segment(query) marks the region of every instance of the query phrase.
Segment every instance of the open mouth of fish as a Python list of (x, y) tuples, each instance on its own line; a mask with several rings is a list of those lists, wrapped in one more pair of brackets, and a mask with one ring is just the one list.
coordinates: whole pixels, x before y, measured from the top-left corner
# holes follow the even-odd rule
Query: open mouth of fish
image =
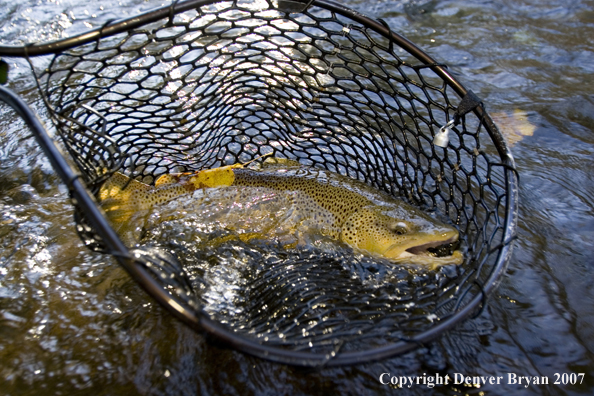
[(398, 257), (401, 258), (417, 256), (442, 257), (447, 257), (453, 255), (453, 252), (458, 249), (459, 245), (458, 235), (455, 235), (446, 240), (431, 242), (408, 248)]

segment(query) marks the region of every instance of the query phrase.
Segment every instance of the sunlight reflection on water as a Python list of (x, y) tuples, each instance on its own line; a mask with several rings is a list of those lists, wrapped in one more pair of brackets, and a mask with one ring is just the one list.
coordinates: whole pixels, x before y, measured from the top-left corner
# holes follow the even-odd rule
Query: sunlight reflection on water
[[(173, 393), (234, 394), (266, 392), (316, 394), (323, 391), (384, 393), (389, 389), (376, 379), (382, 372), (405, 375), (441, 372), (488, 375), (510, 372), (553, 376), (555, 372), (587, 372), (586, 383), (581, 386), (521, 389), (527, 394), (592, 392), (593, 380), (594, 292), (591, 287), (594, 257), (594, 184), (591, 173), (594, 150), (593, 46), (590, 37), (592, 12), (586, 0), (569, 5), (559, 1), (494, 3), (451, 1), (410, 1), (396, 2), (351, 0), (343, 3), (367, 14), (385, 19), (395, 29), (450, 66), (450, 70), (483, 99), (489, 111), (513, 114), (518, 108), (535, 127), (533, 134), (520, 136), (513, 149), (521, 177), (521, 214), (520, 235), (508, 275), (487, 310), (478, 318), (467, 322), (428, 347), (402, 357), (355, 367), (305, 372), (260, 361), (209, 344), (155, 305), (113, 261), (83, 249), (76, 235), (66, 191), (59, 187), (46, 160), (30, 139), (22, 122), (9, 115), (0, 120), (0, 313), (0, 373), (10, 394), (71, 393), (86, 389), (101, 393)], [(34, 42), (73, 35), (111, 19), (135, 14), (162, 3), (139, 1), (105, 1), (82, 5), (72, 2), (0, 2), (0, 39), (3, 43)], [(25, 62), (8, 60), (15, 66), (13, 87), (38, 109), (42, 107)], [(521, 388), (511, 385), (500, 387), (438, 389), (435, 393), (513, 394)], [(29, 184), (39, 196), (18, 203), (8, 190)], [(212, 298), (236, 299), (233, 288), (226, 288)], [(409, 394), (425, 394), (426, 389), (410, 388)], [(214, 275), (235, 278), (232, 273)]]

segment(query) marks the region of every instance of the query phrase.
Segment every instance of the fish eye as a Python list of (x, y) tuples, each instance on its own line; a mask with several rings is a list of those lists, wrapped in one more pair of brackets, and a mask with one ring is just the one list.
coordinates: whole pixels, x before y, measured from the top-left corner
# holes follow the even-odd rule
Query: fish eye
[(408, 228), (406, 223), (402, 222), (397, 222), (395, 223), (391, 223), (387, 226), (391, 231), (398, 235), (402, 235), (407, 233), (408, 232)]

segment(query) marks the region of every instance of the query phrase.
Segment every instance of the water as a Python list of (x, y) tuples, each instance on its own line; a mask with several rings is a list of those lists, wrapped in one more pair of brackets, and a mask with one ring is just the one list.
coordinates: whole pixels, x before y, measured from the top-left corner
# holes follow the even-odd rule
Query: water
[[(67, 194), (19, 119), (3, 107), (0, 125), (0, 344), (0, 389), (8, 395), (89, 393), (94, 394), (380, 394), (398, 391), (378, 382), (380, 374), (417, 376), (461, 373), (465, 375), (546, 375), (552, 383), (546, 386), (507, 384), (474, 387), (413, 385), (405, 394), (591, 394), (594, 387), (594, 292), (591, 286), (594, 258), (594, 183), (591, 171), (594, 157), (594, 83), (591, 77), (594, 67), (594, 2), (520, 1), (491, 2), (471, 1), (347, 1), (343, 4), (389, 22), (390, 26), (448, 65), (451, 71), (484, 100), (489, 112), (510, 115), (517, 109), (535, 128), (512, 147), (521, 178), (519, 236), (507, 276), (481, 316), (460, 326), (427, 348), (382, 362), (338, 369), (302, 370), (268, 363), (214, 345), (180, 324), (143, 293), (110, 258), (93, 254), (82, 247), (73, 228)], [(160, 2), (102, 1), (80, 6), (73, 1), (25, 1), (17, 3), (0, 0), (0, 41), (14, 43), (61, 37), (116, 18), (159, 6)], [(11, 59), (11, 86), (44, 116), (44, 110), (25, 62)], [(554, 385), (555, 373), (586, 373), (582, 385)]]
[[(267, 345), (307, 348), (312, 354), (332, 353), (337, 347), (322, 335), (333, 334), (333, 341), (341, 341), (340, 351), (365, 350), (390, 343), (412, 333), (411, 329), (431, 327), (436, 317), (434, 301), (441, 295), (444, 287), (461, 276), (460, 265), (465, 245), (454, 256), (450, 246), (439, 249), (439, 258), (421, 250), (418, 256), (398, 257), (411, 241), (421, 244), (439, 241), (438, 236), (453, 229), (414, 208), (366, 186), (332, 173), (310, 168), (280, 166), (258, 170), (236, 170), (234, 187), (201, 189), (152, 208), (149, 215), (137, 211), (118, 232), (130, 236), (128, 229), (143, 230), (139, 244), (150, 249), (163, 248), (175, 252), (187, 274), (202, 308), (212, 318), (246, 337), (266, 341)], [(361, 220), (364, 225), (382, 231), (382, 221), (399, 221), (410, 228), (410, 233), (386, 242), (385, 248), (391, 246), (388, 258), (355, 250), (340, 242), (340, 227), (351, 215), (352, 205), (356, 203), (384, 210)], [(337, 202), (330, 210), (319, 205), (331, 204), (321, 193), (320, 187)], [(394, 326), (394, 317), (407, 325)], [(365, 337), (352, 337), (357, 331), (364, 332)]]

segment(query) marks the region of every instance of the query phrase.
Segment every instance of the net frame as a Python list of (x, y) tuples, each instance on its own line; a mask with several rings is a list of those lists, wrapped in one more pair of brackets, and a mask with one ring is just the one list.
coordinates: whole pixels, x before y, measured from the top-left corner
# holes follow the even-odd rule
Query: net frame
[[(151, 175), (133, 163), (126, 163), (127, 157), (106, 126), (109, 121), (92, 106), (82, 107), (80, 103), (69, 113), (57, 107), (47, 77), (47, 72), (38, 76), (39, 88), (65, 146), (81, 173), (74, 171), (32, 112), (16, 97), (3, 89), (1, 97), (19, 112), (26, 121), (70, 191), (76, 211), (77, 230), (89, 248), (112, 254), (145, 289), (152, 296), (172, 313), (195, 329), (215, 336), (231, 347), (259, 357), (283, 363), (308, 366), (352, 364), (381, 359), (411, 350), (433, 339), (477, 311), (500, 282), (510, 257), (517, 219), (517, 177), (512, 156), (502, 136), (482, 106), (476, 107), (471, 114), (478, 120), (475, 135), (487, 132), (498, 157), (498, 161), (492, 161), (493, 152), (489, 156), (484, 171), (487, 179), (498, 178), (505, 191), (496, 193), (497, 209), (487, 208), (484, 202), (482, 185), (469, 216), (463, 207), (464, 197), (472, 194), (468, 179), (462, 198), (457, 197), (455, 190), (465, 182), (446, 172), (460, 166), (459, 152), (445, 150), (443, 158), (438, 157), (430, 139), (456, 109), (446, 97), (446, 105), (441, 105), (446, 118), (438, 120), (433, 118), (421, 128), (416, 118), (423, 118), (416, 112), (410, 118), (418, 133), (431, 133), (422, 143), (430, 144), (431, 159), (439, 158), (440, 175), (452, 178), (449, 183), (451, 205), (446, 205), (446, 212), (452, 207), (467, 216), (469, 225), (482, 209), (494, 216), (500, 232), (485, 236), (479, 246), (470, 246), (474, 254), (482, 259), (474, 261), (473, 270), (465, 273), (460, 284), (464, 286), (456, 295), (456, 299), (447, 301), (447, 312), (432, 326), (414, 335), (397, 339), (386, 345), (361, 351), (334, 351), (322, 353), (286, 349), (260, 342), (233, 331), (201, 311), (198, 303), (192, 299), (192, 291), (174, 258), (160, 251), (130, 250), (119, 239), (101, 212), (94, 197), (100, 185), (109, 175), (96, 172), (102, 166), (113, 172), (123, 167), (133, 170), (130, 174), (149, 183), (159, 174)], [(443, 80), (443, 91), (450, 88), (461, 100), (468, 92), (445, 68), (405, 38), (391, 31), (387, 25), (331, 1), (294, 1), (276, 1), (274, 7), (287, 15), (288, 19), (294, 22), (299, 14), (315, 18), (312, 9), (331, 13), (333, 23), (338, 17), (348, 19), (347, 28), (360, 33), (372, 32), (388, 40), (381, 47), (393, 55), (395, 46), (404, 50), (419, 62), (411, 67), (422, 81), (421, 71), (429, 70)], [(53, 54), (58, 57), (73, 49), (113, 37), (124, 32), (129, 32), (155, 22), (176, 27), (176, 16), (193, 9), (202, 9), (221, 2), (204, 0), (180, 2), (124, 20), (108, 23), (103, 27), (75, 37), (47, 44), (36, 44), (23, 47), (0, 47), (0, 54), (4, 56), (31, 56)], [(417, 204), (429, 201), (429, 206), (437, 206), (435, 196), (422, 196), (427, 185), (418, 181), (433, 177), (430, 167), (416, 177), (404, 172), (413, 187), (387, 190), (394, 195), (403, 195)], [(454, 138), (462, 152), (466, 135), (473, 135), (463, 118), (460, 129), (454, 129)], [(350, 175), (381, 187), (373, 172), (362, 175), (355, 173)], [(198, 168), (207, 164), (217, 166), (225, 163), (224, 159), (193, 164)], [(231, 6), (245, 12), (247, 2), (234, 1)], [(340, 55), (341, 44), (326, 51), (328, 56)], [(93, 150), (83, 161), (80, 154), (92, 146)], [(98, 150), (110, 155), (93, 157)], [(422, 154), (424, 150), (419, 143), (416, 154)], [(337, 169), (343, 173), (349, 173), (347, 168)], [(407, 89), (412, 99), (416, 94)], [(480, 152), (475, 158), (488, 155)], [(71, 131), (79, 132), (74, 139)], [(402, 160), (406, 167), (409, 157)], [(414, 163), (415, 172), (421, 167)], [(319, 161), (310, 165), (324, 165)], [(169, 284), (163, 279), (174, 279)], [(160, 171), (165, 174), (173, 168)], [(326, 31), (328, 35), (338, 32)]]

